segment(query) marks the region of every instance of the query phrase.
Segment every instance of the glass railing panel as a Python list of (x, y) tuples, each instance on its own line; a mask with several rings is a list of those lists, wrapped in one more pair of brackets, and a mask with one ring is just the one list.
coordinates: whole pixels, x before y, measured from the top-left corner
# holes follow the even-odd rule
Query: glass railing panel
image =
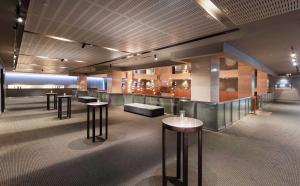
[(225, 127), (225, 104), (223, 103), (219, 104), (218, 105), (217, 113), (218, 121), (218, 130), (226, 128)]
[(190, 117), (194, 118), (196, 117), (195, 108), (196, 110), (196, 105), (197, 103), (192, 101), (186, 100), (180, 100), (179, 102), (179, 106), (178, 113), (180, 110), (184, 110), (185, 111), (185, 115), (186, 117)]
[(113, 106), (120, 106), (124, 105), (124, 101), (123, 94), (110, 94), (110, 104)]
[(145, 102), (145, 96), (143, 95), (133, 95), (133, 102), (136, 103), (140, 103), (144, 104)]
[(239, 110), (239, 101), (237, 100), (233, 101), (232, 102), (232, 122), (238, 121), (239, 119), (239, 113), (240, 115)]
[(133, 103), (133, 95), (131, 94), (123, 94), (124, 102), (124, 104)]
[(217, 104), (211, 104), (207, 103), (197, 102), (196, 109), (197, 107), (197, 113), (196, 115), (197, 119), (201, 120), (204, 124), (204, 128), (210, 129), (213, 130), (218, 130), (218, 125), (217, 113), (218, 111)]
[(244, 117), (246, 114), (246, 104), (245, 103), (246, 99), (241, 99), (239, 104), (240, 104), (239, 110), (240, 108), (240, 118)]
[(225, 124), (228, 125), (232, 124), (232, 113), (231, 102), (226, 102), (225, 105)]
[(175, 108), (174, 99), (172, 98), (168, 98), (160, 97), (159, 100), (159, 106), (165, 107), (164, 108), (164, 112), (168, 114), (174, 114), (175, 112)]
[(145, 104), (154, 105), (159, 105), (159, 97), (155, 96), (145, 96)]

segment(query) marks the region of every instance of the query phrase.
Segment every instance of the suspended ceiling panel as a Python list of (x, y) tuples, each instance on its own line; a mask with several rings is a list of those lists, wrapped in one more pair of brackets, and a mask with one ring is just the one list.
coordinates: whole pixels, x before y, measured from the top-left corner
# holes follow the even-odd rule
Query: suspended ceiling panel
[[(221, 23), (213, 18), (193, 0), (106, 0), (82, 0), (78, 1), (70, 0), (31, 0), (26, 22), (25, 26), (25, 30), (42, 34), (62, 37), (76, 41), (90, 43), (99, 46), (98, 48), (82, 49), (78, 43), (69, 43), (46, 38), (40, 35), (25, 34), (21, 48), (22, 54), (36, 56), (47, 56), (53, 58), (67, 58), (87, 61), (86, 65), (98, 63), (112, 59), (121, 56), (125, 53), (106, 50), (100, 47), (108, 47), (130, 52), (134, 53), (142, 51), (146, 51), (176, 43), (215, 33), (226, 30), (226, 27)], [(20, 63), (29, 63), (23, 61), (19, 60)], [(133, 61), (130, 65), (136, 65)]]
[(224, 12), (231, 20), (231, 21), (237, 25), (239, 25), (264, 19), (270, 17), (279, 15), (300, 9), (300, 0), (212, 0), (212, 2)]

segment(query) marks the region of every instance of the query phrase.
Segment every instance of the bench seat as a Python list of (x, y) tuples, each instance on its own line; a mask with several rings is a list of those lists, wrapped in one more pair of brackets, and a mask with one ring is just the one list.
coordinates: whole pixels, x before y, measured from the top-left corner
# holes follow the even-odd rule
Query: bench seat
[(124, 105), (124, 111), (129, 112), (146, 116), (151, 117), (159, 116), (164, 115), (164, 108), (159, 106), (145, 104), (137, 103), (129, 103)]

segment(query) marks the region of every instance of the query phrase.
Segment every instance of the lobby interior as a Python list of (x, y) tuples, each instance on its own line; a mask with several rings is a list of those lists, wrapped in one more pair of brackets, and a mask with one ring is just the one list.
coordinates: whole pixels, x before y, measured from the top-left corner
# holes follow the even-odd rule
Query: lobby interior
[(1, 0), (0, 17), (0, 185), (127, 185), (131, 186), (182, 185), (228, 186), (237, 185), (300, 185), (300, 125), (300, 79), (298, 57), (300, 53), (300, 1), (296, 0), (80, 0)]

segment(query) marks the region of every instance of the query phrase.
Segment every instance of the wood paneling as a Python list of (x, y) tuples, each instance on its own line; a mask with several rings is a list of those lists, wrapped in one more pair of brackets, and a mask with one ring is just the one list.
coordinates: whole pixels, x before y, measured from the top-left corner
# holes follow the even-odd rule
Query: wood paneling
[(238, 70), (238, 97), (240, 98), (252, 96), (252, 84), (253, 72), (253, 68), (250, 66), (243, 63), (239, 63)]
[(223, 91), (220, 91), (220, 100), (221, 102), (224, 101), (238, 99), (238, 92), (234, 91), (236, 92)]
[(262, 71), (258, 70), (257, 73), (257, 92), (260, 96), (260, 94), (266, 93), (268, 92), (269, 82), (268, 78), (268, 74)]
[(221, 70), (220, 73), (219, 77), (222, 78), (229, 78), (238, 77), (238, 70)]
[(85, 74), (81, 74), (79, 75), (78, 86), (78, 90), (82, 91), (86, 91), (87, 89), (87, 76)]

